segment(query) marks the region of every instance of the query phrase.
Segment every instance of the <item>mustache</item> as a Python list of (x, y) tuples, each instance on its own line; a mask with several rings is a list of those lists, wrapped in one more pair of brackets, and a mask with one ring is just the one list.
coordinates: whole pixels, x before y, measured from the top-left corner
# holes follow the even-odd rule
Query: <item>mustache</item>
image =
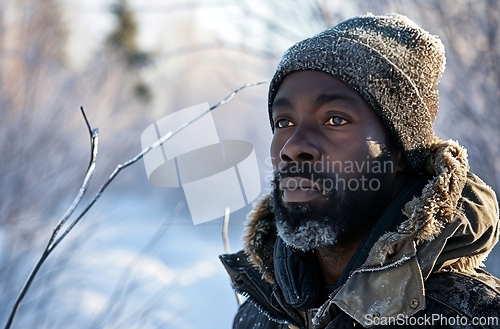
[(337, 187), (338, 174), (332, 174), (321, 172), (317, 172), (313, 170), (305, 170), (297, 171), (297, 166), (293, 164), (287, 164), (286, 166), (282, 167), (280, 171), (274, 172), (274, 179), (270, 182), (275, 192), (284, 190), (285, 189), (293, 189), (291, 190), (306, 188), (322, 191), (324, 195), (332, 195), (337, 192), (336, 185)]
[(314, 181), (327, 179), (331, 180), (336, 178), (336, 174), (330, 174), (322, 172), (318, 172), (310, 169), (306, 169), (298, 163), (291, 162), (284, 165), (279, 168), (279, 170), (274, 172), (274, 181), (277, 182), (287, 178), (296, 178), (313, 179)]

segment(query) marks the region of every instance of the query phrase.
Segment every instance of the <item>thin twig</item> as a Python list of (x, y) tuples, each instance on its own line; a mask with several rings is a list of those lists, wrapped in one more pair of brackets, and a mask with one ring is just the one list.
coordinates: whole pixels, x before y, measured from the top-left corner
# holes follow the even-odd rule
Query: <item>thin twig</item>
[(45, 260), (55, 248), (54, 241), (58, 233), (61, 228), (77, 207), (88, 188), (88, 185), (95, 169), (95, 161), (97, 156), (98, 144), (98, 128), (91, 129), (82, 107), (81, 110), (89, 130), (91, 141), (91, 152), (90, 165), (89, 165), (79, 192), (71, 205), (54, 229), (48, 243), (43, 252), (41, 257), (31, 272), (21, 290), (12, 309), (5, 327), (5, 329), (9, 329), (11, 326), (20, 305), (32, 282)]
[[(224, 250), (226, 254), (230, 254), (230, 247), (228, 235), (228, 230), (230, 215), (230, 209), (231, 208), (227, 207), (225, 209), (223, 221), (222, 238), (223, 238)], [(235, 292), (235, 296), (237, 301), (238, 306), (242, 304), (243, 302), (242, 298), (239, 294)]]
[(110, 184), (121, 171), (135, 163), (153, 149), (163, 144), (175, 135), (207, 114), (211, 111), (226, 104), (233, 99), (238, 92), (246, 88), (263, 84), (269, 82), (266, 80), (251, 83), (247, 83), (235, 90), (218, 103), (178, 128), (167, 133), (154, 143), (143, 150), (133, 158), (122, 164), (119, 164), (80, 214), (58, 238), (57, 236), (61, 229), (74, 212), (86, 192), (95, 169), (95, 163), (98, 151), (98, 128), (91, 129), (83, 108), (80, 108), (85, 121), (89, 130), (91, 141), (91, 159), (84, 180), (76, 197), (64, 215), (57, 224), (42, 255), (31, 272), (20, 293), (15, 302), (5, 327), (5, 329), (10, 329), (18, 309), (33, 280), (44, 262), (49, 255), (70, 232), (81, 219), (95, 203)]
[(226, 104), (234, 98), (237, 93), (246, 88), (263, 84), (269, 82), (267, 80), (260, 81), (251, 83), (247, 83), (238, 88), (231, 93), (218, 103), (214, 105), (191, 120), (185, 123), (176, 129), (167, 133), (151, 145), (143, 150), (133, 158), (126, 162), (118, 165), (105, 183), (101, 187), (93, 198), (79, 216), (79, 217), (72, 222), (68, 228), (54, 244), (54, 247), (58, 245), (80, 220), (100, 197), (109, 185), (122, 170), (130, 166), (143, 158), (144, 155), (148, 153), (153, 149), (162, 145), (167, 141), (178, 133), (198, 120), (213, 110)]
[(230, 215), (230, 209), (231, 208), (227, 207), (225, 209), (223, 221), (222, 238), (223, 238), (224, 250), (226, 254), (229, 254), (230, 252), (230, 247), (228, 237), (228, 227)]
[(51, 250), (56, 247), (61, 238), (56, 241), (56, 244), (54, 241), (58, 234), (60, 230), (64, 225), (72, 214), (80, 202), (86, 192), (91, 179), (95, 169), (96, 163), (95, 165), (98, 149), (98, 129), (94, 128), (91, 132), (92, 132), (91, 139), (92, 150), (91, 155), (91, 160), (88, 169), (81, 187), (77, 196), (73, 202), (64, 215), (58, 223), (54, 230), (49, 242), (47, 249)]

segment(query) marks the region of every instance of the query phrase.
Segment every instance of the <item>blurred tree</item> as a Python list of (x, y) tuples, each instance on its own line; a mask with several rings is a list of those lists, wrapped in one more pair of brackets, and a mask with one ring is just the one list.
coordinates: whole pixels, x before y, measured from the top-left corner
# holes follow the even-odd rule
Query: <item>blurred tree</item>
[(133, 15), (129, 8), (126, 0), (120, 0), (119, 3), (113, 6), (113, 11), (117, 18), (118, 22), (116, 29), (111, 34), (108, 40), (109, 40), (110, 44), (114, 46), (128, 54), (132, 56), (138, 54), (138, 49), (136, 44), (137, 28), (137, 24)]
[[(47, 243), (49, 232), (77, 192), (88, 162), (88, 136), (85, 125), (79, 113), (79, 105), (85, 106), (91, 122), (105, 127), (101, 136), (110, 146), (101, 148), (97, 180), (110, 173), (117, 163), (117, 159), (126, 159), (132, 154), (123, 132), (135, 126), (146, 126), (149, 120), (141, 110), (143, 103), (134, 91), (137, 87), (137, 70), (131, 73), (128, 58), (116, 49), (110, 48), (97, 52), (83, 70), (72, 68), (66, 61), (66, 30), (62, 20), (63, 16), (57, 0), (18, 0), (1, 3), (0, 8), (0, 240), (0, 305), (0, 323), (5, 323), (16, 296), (41, 250), (41, 246)], [(79, 327), (70, 317), (64, 317), (72, 311), (70, 306), (55, 318), (47, 318), (47, 311), (64, 291), (60, 285), (60, 273), (68, 263), (81, 241), (87, 239), (90, 231), (85, 231), (74, 239), (50, 266), (42, 270), (20, 310), (14, 327)], [(134, 180), (132, 174), (122, 182)], [(74, 103), (86, 99), (87, 103)]]
[(134, 16), (129, 7), (127, 0), (120, 0), (119, 3), (112, 6), (112, 11), (116, 17), (118, 23), (115, 30), (111, 33), (108, 39), (109, 45), (116, 51), (123, 54), (127, 67), (137, 75), (134, 89), (137, 96), (141, 99), (146, 102), (150, 101), (152, 96), (149, 86), (140, 78), (140, 69), (149, 62), (148, 56), (146, 53), (139, 51), (137, 44), (137, 24)]

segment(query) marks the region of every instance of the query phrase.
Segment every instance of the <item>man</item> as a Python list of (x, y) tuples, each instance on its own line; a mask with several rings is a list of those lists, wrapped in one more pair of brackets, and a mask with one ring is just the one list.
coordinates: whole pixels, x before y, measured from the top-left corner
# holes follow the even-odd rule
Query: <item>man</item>
[(291, 47), (283, 56), (269, 88), (269, 113), (274, 134), (271, 146), (271, 153), (275, 174), (272, 193), (257, 203), (248, 220), (243, 252), (220, 256), (232, 279), (235, 290), (249, 298), (240, 308), (234, 322), (234, 328), (346, 328), (385, 325), (418, 328), (451, 327), (483, 327), (500, 328), (500, 281), (481, 269), (482, 263), (498, 240), (498, 205), (494, 192), (469, 170), (465, 149), (452, 141), (443, 141), (434, 136), (433, 125), (438, 108), (438, 82), (445, 65), (444, 47), (439, 40), (402, 15), (367, 16), (353, 18)]

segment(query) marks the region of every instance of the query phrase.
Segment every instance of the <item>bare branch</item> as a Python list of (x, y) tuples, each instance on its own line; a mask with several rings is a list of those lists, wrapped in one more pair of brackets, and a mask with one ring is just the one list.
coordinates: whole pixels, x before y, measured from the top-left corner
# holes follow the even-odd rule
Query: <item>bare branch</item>
[(36, 264), (22, 288), (20, 293), (17, 298), (12, 309), (5, 327), (5, 329), (9, 329), (11, 326), (20, 305), (32, 282), (45, 260), (51, 253), (55, 246), (54, 241), (59, 231), (64, 224), (73, 213), (87, 190), (91, 178), (95, 169), (95, 161), (97, 156), (98, 144), (98, 128), (91, 129), (83, 108), (81, 108), (82, 114), (89, 129), (91, 140), (91, 154), (90, 163), (80, 189), (74, 201), (55, 227), (47, 245), (40, 259)]
[[(228, 230), (230, 215), (230, 208), (226, 206), (224, 214), (223, 223), (222, 235), (225, 253), (228, 254), (230, 253), (230, 248), (228, 236)], [(238, 306), (240, 306), (243, 302), (242, 298), (238, 293), (234, 292)]]
[(77, 207), (86, 191), (91, 178), (95, 169), (95, 162), (98, 150), (98, 128), (91, 129), (83, 109), (81, 108), (82, 114), (91, 134), (91, 160), (83, 182), (75, 199), (54, 229), (47, 245), (41, 257), (34, 267), (22, 289), (12, 309), (8, 320), (4, 329), (10, 329), (18, 309), (32, 282), (45, 260), (50, 254), (69, 233), (100, 197), (106, 189), (121, 171), (135, 163), (153, 149), (163, 144), (175, 135), (207, 114), (211, 111), (226, 104), (233, 99), (237, 93), (246, 88), (263, 84), (269, 82), (267, 80), (250, 83), (247, 83), (235, 90), (222, 100), (191, 120), (174, 130), (169, 132), (154, 143), (140, 152), (138, 155), (124, 163), (118, 165), (106, 181), (100, 188), (92, 199), (80, 214), (57, 239), (57, 235)]
[(224, 249), (225, 253), (229, 254), (230, 252), (230, 247), (228, 237), (228, 228), (230, 213), (230, 209), (231, 208), (227, 207), (225, 209), (223, 221), (222, 237), (223, 239)]
[(91, 137), (91, 156), (89, 166), (83, 182), (78, 194), (71, 205), (68, 209), (55, 228), (47, 246), (46, 250), (52, 250), (55, 246), (54, 241), (61, 228), (62, 228), (74, 211), (80, 202), (87, 190), (91, 179), (95, 170), (95, 163), (98, 151), (98, 128), (91, 129), (84, 112), (82, 107), (81, 109), (82, 113), (89, 128), (89, 132)]
[(248, 83), (235, 90), (218, 103), (214, 105), (191, 120), (174, 130), (167, 133), (154, 143), (146, 148), (133, 158), (126, 162), (118, 165), (105, 183), (101, 187), (93, 198), (79, 216), (72, 222), (68, 228), (54, 244), (54, 247), (58, 245), (66, 236), (87, 212), (92, 207), (109, 185), (122, 170), (130, 166), (143, 158), (144, 155), (148, 153), (153, 149), (163, 144), (175, 135), (201, 118), (213, 110), (231, 101), (238, 92), (246, 88), (263, 84), (268, 82), (267, 80), (259, 81), (258, 82)]

